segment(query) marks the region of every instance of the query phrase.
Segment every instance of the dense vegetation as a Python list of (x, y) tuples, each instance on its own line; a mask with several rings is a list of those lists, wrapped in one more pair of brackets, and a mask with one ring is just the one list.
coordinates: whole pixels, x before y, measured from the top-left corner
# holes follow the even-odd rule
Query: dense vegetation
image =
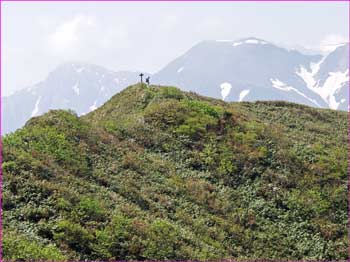
[(135, 85), (118, 94), (96, 111), (80, 118), (72, 112), (56, 110), (32, 119), (20, 130), (3, 138), (3, 200), (4, 256), (8, 259), (179, 259), (221, 259), (225, 258), (274, 259), (347, 259), (347, 120), (345, 112), (315, 109), (300, 105), (282, 102), (229, 103), (184, 92), (172, 87), (150, 87)]

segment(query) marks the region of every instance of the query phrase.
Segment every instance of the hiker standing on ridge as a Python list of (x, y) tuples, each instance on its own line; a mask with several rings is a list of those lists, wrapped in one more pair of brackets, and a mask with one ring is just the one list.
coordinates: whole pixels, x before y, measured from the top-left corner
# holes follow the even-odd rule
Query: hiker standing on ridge
[(146, 82), (149, 87), (150, 83), (150, 76), (148, 76), (145, 81), (146, 81)]

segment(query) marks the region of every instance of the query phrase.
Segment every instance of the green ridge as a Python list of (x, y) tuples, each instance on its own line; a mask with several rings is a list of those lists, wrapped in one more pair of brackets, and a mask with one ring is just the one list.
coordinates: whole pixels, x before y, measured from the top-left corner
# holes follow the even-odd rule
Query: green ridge
[(347, 116), (345, 112), (316, 109), (300, 105), (283, 102), (229, 103), (184, 92), (174, 87), (149, 87), (139, 84), (130, 87), (115, 96), (100, 108), (79, 119), (73, 112), (56, 110), (32, 119), (21, 129), (3, 138), (3, 251), (6, 259), (138, 259), (221, 259), (225, 258), (252, 259), (347, 259)]

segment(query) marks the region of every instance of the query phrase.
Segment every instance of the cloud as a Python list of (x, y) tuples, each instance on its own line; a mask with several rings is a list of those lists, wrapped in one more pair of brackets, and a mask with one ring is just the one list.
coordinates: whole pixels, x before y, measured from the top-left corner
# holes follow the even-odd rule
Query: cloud
[(50, 29), (52, 26), (52, 21), (47, 17), (39, 17), (37, 21), (38, 24), (41, 29), (46, 30)]
[(53, 33), (49, 35), (48, 39), (49, 45), (54, 52), (65, 52), (78, 47), (81, 42), (84, 35), (84, 31), (89, 29), (95, 27), (95, 19), (92, 17), (82, 15), (78, 15), (70, 20), (58, 25)]
[(329, 34), (331, 35), (328, 35), (321, 41), (320, 46), (320, 50), (325, 53), (333, 51), (340, 45), (346, 42), (348, 42), (348, 39), (342, 35), (333, 34)]
[(112, 27), (104, 28), (104, 30), (99, 30), (98, 36), (95, 40), (96, 42), (96, 46), (100, 48), (118, 48), (123, 49), (127, 48), (130, 44), (129, 39), (129, 34), (125, 27), (120, 24), (116, 24)]
[(159, 23), (159, 28), (162, 30), (170, 30), (172, 29), (179, 24), (179, 20), (178, 16), (171, 14), (166, 14), (168, 15), (164, 15), (161, 19), (161, 23)]
[(101, 18), (98, 20), (93, 16), (81, 15), (81, 14), (72, 17), (52, 27), (50, 32), (46, 36), (46, 42), (45, 52), (53, 59), (61, 61), (79, 61), (90, 62), (94, 61), (96, 64), (101, 59), (117, 59), (116, 54), (116, 50), (124, 50), (130, 47), (130, 32), (122, 22), (106, 23), (105, 19)]
[(209, 33), (215, 32), (223, 28), (224, 24), (224, 23), (221, 19), (214, 17), (209, 17), (199, 22), (195, 27), (196, 31), (201, 32), (211, 32)]

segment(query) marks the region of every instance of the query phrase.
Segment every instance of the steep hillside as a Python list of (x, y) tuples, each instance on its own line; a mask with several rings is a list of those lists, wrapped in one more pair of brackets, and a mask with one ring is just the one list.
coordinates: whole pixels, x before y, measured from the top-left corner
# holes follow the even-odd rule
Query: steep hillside
[(283, 102), (229, 103), (184, 92), (174, 87), (148, 87), (139, 84), (125, 89), (95, 111), (80, 118), (70, 111), (56, 110), (32, 119), (21, 129), (3, 138), (3, 198), (4, 254), (7, 259), (136, 259), (221, 259), (225, 258), (274, 259), (347, 259), (347, 116), (345, 112), (316, 109), (305, 106)]

